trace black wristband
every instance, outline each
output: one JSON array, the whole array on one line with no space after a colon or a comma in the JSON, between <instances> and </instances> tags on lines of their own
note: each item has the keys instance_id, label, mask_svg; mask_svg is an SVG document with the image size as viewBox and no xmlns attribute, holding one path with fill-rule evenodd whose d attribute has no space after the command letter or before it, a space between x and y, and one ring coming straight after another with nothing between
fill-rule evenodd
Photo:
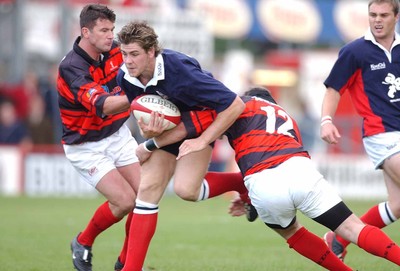
<instances>
[{"instance_id":1,"label":"black wristband","mask_svg":"<svg viewBox=\"0 0 400 271\"><path fill-rule=\"evenodd\" d=\"M144 144L145 148L149 151L150 151L150 152L155 150L158 149L158 148L154 140L155 139L151 139L147 140Z\"/></svg>"}]
</instances>

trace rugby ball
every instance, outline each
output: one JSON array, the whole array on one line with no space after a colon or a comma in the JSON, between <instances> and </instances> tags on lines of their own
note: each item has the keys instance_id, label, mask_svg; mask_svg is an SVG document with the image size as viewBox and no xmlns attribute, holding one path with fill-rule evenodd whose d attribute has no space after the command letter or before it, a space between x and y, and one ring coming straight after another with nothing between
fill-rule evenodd
<instances>
[{"instance_id":1,"label":"rugby ball","mask_svg":"<svg viewBox=\"0 0 400 271\"><path fill-rule=\"evenodd\" d=\"M139 96L134 99L131 104L131 111L134 117L138 120L142 119L145 124L149 123L152 111L154 111L164 115L164 124L167 125L166 131L173 128L180 123L181 119L181 114L179 108L174 104L170 101L165 99L158 95L148 94L145 95Z\"/></svg>"}]
</instances>

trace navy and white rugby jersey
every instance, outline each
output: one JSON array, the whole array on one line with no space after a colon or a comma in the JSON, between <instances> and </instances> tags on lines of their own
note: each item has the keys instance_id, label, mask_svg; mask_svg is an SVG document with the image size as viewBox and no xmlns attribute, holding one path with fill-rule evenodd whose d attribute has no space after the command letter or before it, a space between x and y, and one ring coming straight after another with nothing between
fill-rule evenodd
<instances>
[{"instance_id":1,"label":"navy and white rugby jersey","mask_svg":"<svg viewBox=\"0 0 400 271\"><path fill-rule=\"evenodd\" d=\"M229 107L237 95L226 87L224 84L214 78L210 73L203 70L197 60L189 56L172 50L165 49L156 57L156 65L153 78L145 87L138 79L130 76L128 73L125 65L122 66L117 76L117 81L131 102L136 97L145 94L154 94L159 95L171 101L182 111L213 109L220 112Z\"/></svg>"},{"instance_id":2,"label":"navy and white rugby jersey","mask_svg":"<svg viewBox=\"0 0 400 271\"><path fill-rule=\"evenodd\" d=\"M369 136L384 132L396 131L400 131L400 37L397 33L390 52L389 52L376 42L371 32L369 30L366 35L344 46L339 52L339 56L328 77L324 83L326 87L331 87L342 94L348 89L356 110L363 119L363 137Z\"/></svg>"}]
</instances>

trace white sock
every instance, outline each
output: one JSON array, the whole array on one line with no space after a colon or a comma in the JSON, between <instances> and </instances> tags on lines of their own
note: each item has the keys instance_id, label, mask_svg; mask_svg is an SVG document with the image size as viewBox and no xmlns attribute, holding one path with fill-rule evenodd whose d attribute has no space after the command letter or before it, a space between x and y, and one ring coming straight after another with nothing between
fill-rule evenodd
<instances>
[{"instance_id":1,"label":"white sock","mask_svg":"<svg viewBox=\"0 0 400 271\"><path fill-rule=\"evenodd\" d=\"M197 201L201 201L207 199L208 199L209 195L209 187L208 183L204 178L201 186L199 195Z\"/></svg>"},{"instance_id":2,"label":"white sock","mask_svg":"<svg viewBox=\"0 0 400 271\"><path fill-rule=\"evenodd\" d=\"M378 206L380 215L385 225L388 225L396 221L399 218L396 218L392 212L389 207L388 202L380 202Z\"/></svg>"}]
</instances>

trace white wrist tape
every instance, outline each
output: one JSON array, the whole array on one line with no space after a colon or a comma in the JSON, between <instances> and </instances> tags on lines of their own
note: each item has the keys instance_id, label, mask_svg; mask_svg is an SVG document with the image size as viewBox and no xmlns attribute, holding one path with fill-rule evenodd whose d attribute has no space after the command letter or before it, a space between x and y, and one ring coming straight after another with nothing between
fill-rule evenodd
<instances>
[{"instance_id":1,"label":"white wrist tape","mask_svg":"<svg viewBox=\"0 0 400 271\"><path fill-rule=\"evenodd\" d=\"M323 121L322 120L320 126L322 127L324 125L328 123L332 123L332 120L327 119Z\"/></svg>"},{"instance_id":2,"label":"white wrist tape","mask_svg":"<svg viewBox=\"0 0 400 271\"><path fill-rule=\"evenodd\" d=\"M325 120L329 120L332 121L332 117L328 115L324 116L321 118L321 123L325 121Z\"/></svg>"}]
</instances>

